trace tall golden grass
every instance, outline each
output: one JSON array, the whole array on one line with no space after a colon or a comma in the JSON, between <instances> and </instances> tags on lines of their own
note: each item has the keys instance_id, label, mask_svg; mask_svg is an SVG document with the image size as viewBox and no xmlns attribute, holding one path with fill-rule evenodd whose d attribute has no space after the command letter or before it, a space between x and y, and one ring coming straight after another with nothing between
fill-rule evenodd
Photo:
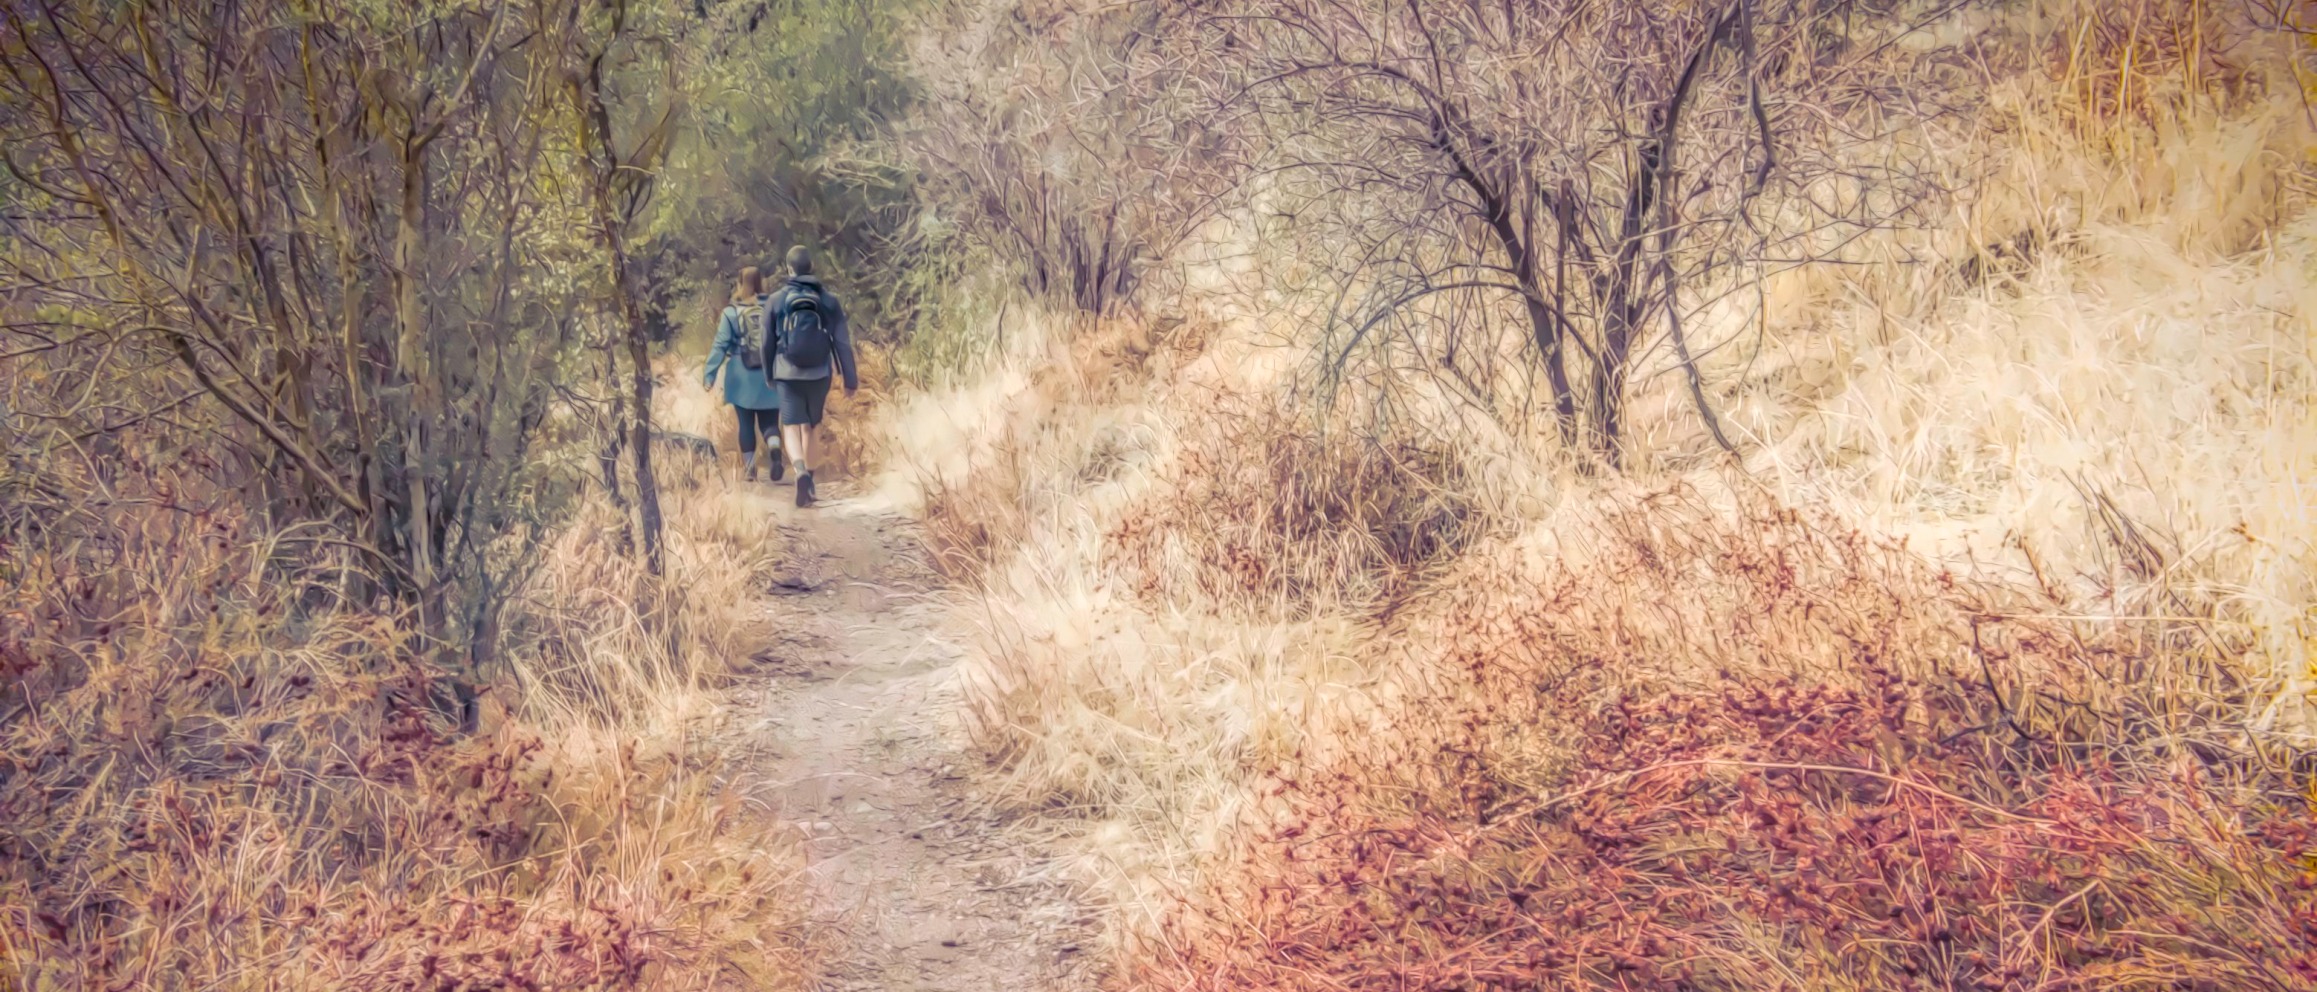
<instances>
[{"instance_id":1,"label":"tall golden grass","mask_svg":"<svg viewBox=\"0 0 2317 992\"><path fill-rule=\"evenodd\" d=\"M2104 71L2085 59L1998 86L1987 127L1956 155L1991 167L1958 205L1956 225L1929 235L1937 258L1988 261L1977 285L1962 285L1963 265L1936 270L1895 264L1791 273L1767 287L1769 336L1758 349L1734 344L1714 363L1734 388L1734 417L1760 446L1748 466L1793 502L1837 504L1852 518L1913 539L1921 551L2014 581L2049 587L2067 609L2084 615L2199 617L2206 635L2232 640L2238 674L2261 688L2251 717L2261 728L2310 734L2310 605L2317 592L2309 479L2317 457L2309 384L2317 355L2310 315L2309 168L2317 141L2284 41L2256 36L2233 45L2226 65L2201 70L2231 82L2198 88L2198 59L2128 60ZM2136 72L2134 112L2092 114L2082 76ZM2201 12L2201 4L2075 5L2075 37L2097 37L2139 7Z\"/></svg>"},{"instance_id":2,"label":"tall golden grass","mask_svg":"<svg viewBox=\"0 0 2317 992\"><path fill-rule=\"evenodd\" d=\"M1859 243L1840 264L1794 270L1734 293L1699 326L1706 377L1746 457L1717 466L1668 356L1635 378L1633 467L1616 479L1579 475L1550 449L1550 424L1490 424L1405 388L1387 428L1293 406L1310 304L1257 245L1230 242L1185 274L1185 296L1109 321L1018 315L976 338L998 343L986 377L912 398L894 412L888 489L923 512L935 556L967 587L956 612L982 632L971 666L973 721L1003 795L1060 823L1116 910L1115 944L1134 986L1195 988L2296 988L2311 983L2310 806L2292 756L2307 748L2317 585L2309 480L2317 477L2306 179L2314 141L2288 39L2229 27L2203 5L2049 3L1995 16L1968 11L1934 36L2004 31L2019 64L1987 68L1981 115L1904 135L1956 179L1953 224Z\"/></svg>"}]
</instances>

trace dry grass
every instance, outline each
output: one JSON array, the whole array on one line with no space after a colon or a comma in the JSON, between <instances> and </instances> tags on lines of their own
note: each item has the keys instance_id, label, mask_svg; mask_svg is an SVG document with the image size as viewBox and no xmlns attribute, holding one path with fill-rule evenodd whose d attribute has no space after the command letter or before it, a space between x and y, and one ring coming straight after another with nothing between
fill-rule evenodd
<instances>
[{"instance_id":1,"label":"dry grass","mask_svg":"<svg viewBox=\"0 0 2317 992\"><path fill-rule=\"evenodd\" d=\"M1730 417L1757 443L1747 466L1795 503L1834 505L1865 526L1910 537L1918 549L1976 573L2049 589L2068 611L2092 616L2198 616L2242 649L2230 652L2243 678L2263 686L2250 715L2263 728L2310 734L2311 606L2317 599L2317 532L2307 480L2317 476L2317 422L2308 398L2317 364L2305 171L2317 143L2283 55L2267 41L2235 45L2236 74L2265 84L2233 98L2183 95L2174 77L2171 101L2086 135L2067 111L2075 91L2018 81L1998 91L1991 129L1955 155L1995 168L1959 207L1958 224L1931 237L1940 258L1991 259L1984 246L2033 246L2004 256L1977 285L1961 285L1953 273L1895 264L1793 273L1768 286L1768 333L1758 348L1740 340L1718 357L1715 378L1735 384Z\"/></svg>"},{"instance_id":2,"label":"dry grass","mask_svg":"<svg viewBox=\"0 0 2317 992\"><path fill-rule=\"evenodd\" d=\"M651 581L604 536L606 508L588 504L570 528L546 537L538 566L500 611L504 648L470 708L411 636L412 622L363 597L362 561L339 549L266 528L241 493L207 488L196 465L148 463L128 451L99 499L41 509L0 545L0 654L8 682L0 733L0 974L12 988L630 988L787 987L800 975L798 859L786 840L724 797L711 759L692 747L768 535L670 476L670 563L688 576L682 591ZM82 535L71 546L38 539L42 521Z\"/></svg>"},{"instance_id":3,"label":"dry grass","mask_svg":"<svg viewBox=\"0 0 2317 992\"><path fill-rule=\"evenodd\" d=\"M1307 431L1286 410L1232 409L1216 409L1168 468L1181 482L1123 519L1105 535L1120 579L1151 603L1198 602L1219 604L1229 615L1296 618L1317 613L1374 611L1409 592L1430 567L1454 556L1480 529L1460 458L1411 440L1350 437ZM1105 471L1104 452L1096 452L1087 470Z\"/></svg>"},{"instance_id":4,"label":"dry grass","mask_svg":"<svg viewBox=\"0 0 2317 992\"><path fill-rule=\"evenodd\" d=\"M2313 136L2274 38L2218 44L2175 6L2049 4L1998 27L2052 46L2021 75L1991 79L1984 118L1919 140L1966 182L1953 225L1858 245L1857 263L1780 274L1700 323L1716 400L1748 449L1743 468L1700 468L1708 445L1668 364L1637 378L1634 470L1622 480L1577 477L1538 444L1549 424L1494 430L1406 388L1392 430L1368 436L1277 418L1307 342L1292 276L1237 245L1188 274L1183 327L1016 318L987 379L914 398L896 413L889 491L923 508L937 555L974 589L958 609L985 632L974 665L976 723L1004 795L1067 826L1118 912L1117 948L1140 986L1216 988L2295 988L2309 985L2311 813L2291 757L2306 747L2317 587L2311 250L2300 190Z\"/></svg>"}]
</instances>

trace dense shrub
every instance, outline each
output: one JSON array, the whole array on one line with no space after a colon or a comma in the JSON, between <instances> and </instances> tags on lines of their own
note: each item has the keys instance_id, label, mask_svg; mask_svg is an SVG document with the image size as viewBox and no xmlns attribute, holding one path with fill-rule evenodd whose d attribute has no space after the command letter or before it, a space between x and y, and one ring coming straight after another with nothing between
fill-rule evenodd
<instances>
[{"instance_id":1,"label":"dense shrub","mask_svg":"<svg viewBox=\"0 0 2317 992\"><path fill-rule=\"evenodd\" d=\"M1405 593L1427 569L1455 555L1482 527L1472 506L1464 468L1453 454L1408 440L1319 434L1283 411L1234 412L1216 414L1184 445L1170 471L1181 480L1118 520L1107 535L1119 574L1150 602L1207 602L1229 610L1303 616L1327 606L1378 607Z\"/></svg>"}]
</instances>

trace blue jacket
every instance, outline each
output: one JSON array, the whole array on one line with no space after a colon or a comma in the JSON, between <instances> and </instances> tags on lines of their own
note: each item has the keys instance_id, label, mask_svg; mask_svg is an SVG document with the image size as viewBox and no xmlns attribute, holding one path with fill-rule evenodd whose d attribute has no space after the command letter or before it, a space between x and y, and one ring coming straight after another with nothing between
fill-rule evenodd
<instances>
[{"instance_id":1,"label":"blue jacket","mask_svg":"<svg viewBox=\"0 0 2317 992\"><path fill-rule=\"evenodd\" d=\"M721 314L717 334L708 359L703 381L704 386L713 385L720 369L729 358L730 366L724 377L724 399L729 404L746 409L761 410L777 409L779 405L777 390L770 384L766 369L748 369L740 360L740 352L747 336L759 333L755 327L743 327L739 308L728 305Z\"/></svg>"},{"instance_id":2,"label":"blue jacket","mask_svg":"<svg viewBox=\"0 0 2317 992\"><path fill-rule=\"evenodd\" d=\"M764 311L763 325L759 331L767 345L768 359L773 365L772 378L784 380L814 380L831 378L833 372L841 372L846 390L857 389L857 372L848 319L839 300L813 276L793 276L771 299ZM806 292L817 294L831 340L831 361L811 368L799 368L777 354L772 354L773 329L789 296Z\"/></svg>"}]
</instances>

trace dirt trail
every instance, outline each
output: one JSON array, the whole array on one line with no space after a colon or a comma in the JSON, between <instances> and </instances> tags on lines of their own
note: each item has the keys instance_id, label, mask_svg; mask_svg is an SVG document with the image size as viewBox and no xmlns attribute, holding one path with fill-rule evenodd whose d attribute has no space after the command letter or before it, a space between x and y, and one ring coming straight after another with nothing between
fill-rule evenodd
<instances>
[{"instance_id":1,"label":"dirt trail","mask_svg":"<svg viewBox=\"0 0 2317 992\"><path fill-rule=\"evenodd\" d=\"M789 486L733 483L733 498L761 504L781 522L783 550L761 608L767 623L752 678L735 695L734 741L746 793L806 834L820 938L830 950L817 987L825 992L1087 990L1096 984L1092 918L1061 882L1044 852L1029 847L972 796L956 724L958 641L932 597L939 578L925 565L908 521L850 498L842 483L823 483L819 507L797 510Z\"/></svg>"}]
</instances>

